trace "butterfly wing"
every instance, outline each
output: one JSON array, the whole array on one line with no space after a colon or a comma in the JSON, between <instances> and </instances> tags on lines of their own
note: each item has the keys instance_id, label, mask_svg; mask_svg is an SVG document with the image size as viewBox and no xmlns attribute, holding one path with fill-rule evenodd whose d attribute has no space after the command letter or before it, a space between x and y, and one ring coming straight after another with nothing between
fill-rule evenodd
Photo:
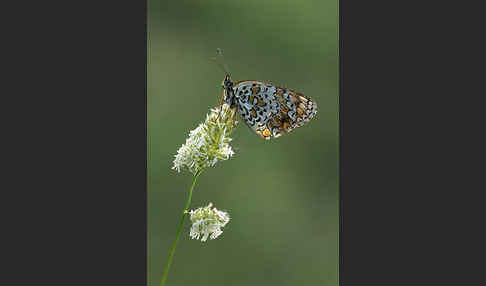
<instances>
[{"instance_id":1,"label":"butterfly wing","mask_svg":"<svg viewBox=\"0 0 486 286\"><path fill-rule=\"evenodd\" d=\"M272 137L277 138L284 134L288 133L296 128L306 124L314 117L317 112L317 105L311 98L287 88L279 87L270 83L249 80L234 82L233 88L238 107L238 112L243 120L252 130L268 141Z\"/></svg>"}]
</instances>

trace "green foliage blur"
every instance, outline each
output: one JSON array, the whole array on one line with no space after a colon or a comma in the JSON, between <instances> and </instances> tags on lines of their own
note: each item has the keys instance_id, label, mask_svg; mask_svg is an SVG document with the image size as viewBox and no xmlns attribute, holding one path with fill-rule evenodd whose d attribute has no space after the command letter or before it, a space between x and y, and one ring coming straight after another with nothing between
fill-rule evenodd
<instances>
[{"instance_id":1,"label":"green foliage blur","mask_svg":"<svg viewBox=\"0 0 486 286\"><path fill-rule=\"evenodd\" d=\"M189 238L190 222L186 220L166 285L230 285L234 286L247 285L338 285L338 234L339 230L338 183L338 0L313 1L305 0L178 0L170 1L148 0L147 80L148 168L148 222L147 277L149 286L160 285L161 278L193 177L188 171L179 173L171 169L174 156L189 134L204 119L210 108L217 106L222 92L220 85L224 77L223 71L209 59L216 55L216 48L222 49L234 81L247 79L269 81L301 92L317 101L318 113L310 123L274 140L265 141L255 134L240 120L231 144L236 153L234 157L205 170L198 179L193 195L191 209L197 208L211 202L218 208L229 212L231 219L220 238L203 243Z\"/></svg>"}]
</instances>

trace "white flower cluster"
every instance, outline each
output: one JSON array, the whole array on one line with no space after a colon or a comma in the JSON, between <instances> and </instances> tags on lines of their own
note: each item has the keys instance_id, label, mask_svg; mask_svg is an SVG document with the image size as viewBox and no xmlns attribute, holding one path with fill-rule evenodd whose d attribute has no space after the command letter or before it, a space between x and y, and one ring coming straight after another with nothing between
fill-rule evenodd
<instances>
[{"instance_id":1,"label":"white flower cluster","mask_svg":"<svg viewBox=\"0 0 486 286\"><path fill-rule=\"evenodd\" d=\"M223 104L221 108L218 107L211 110L210 114L207 114L206 121L190 132L185 144L179 149L174 161L174 165L171 169L176 169L179 173L181 168L186 168L194 174L209 166L213 166L219 161L229 159L234 153L229 144L231 140L228 136L234 129L237 124L236 108L230 108L227 104Z\"/></svg>"},{"instance_id":2,"label":"white flower cluster","mask_svg":"<svg viewBox=\"0 0 486 286\"><path fill-rule=\"evenodd\" d=\"M190 232L191 239L197 239L201 238L202 242L206 241L208 237L211 239L217 238L222 232L221 228L225 226L229 222L230 218L228 213L212 208L212 202L208 206L196 209L189 212L192 225Z\"/></svg>"}]
</instances>

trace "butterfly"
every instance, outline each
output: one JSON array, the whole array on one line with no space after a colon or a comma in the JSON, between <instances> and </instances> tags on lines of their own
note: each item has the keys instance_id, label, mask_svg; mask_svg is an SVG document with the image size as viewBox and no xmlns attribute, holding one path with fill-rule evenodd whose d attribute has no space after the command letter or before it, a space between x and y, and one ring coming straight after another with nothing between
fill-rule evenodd
<instances>
[{"instance_id":1,"label":"butterfly","mask_svg":"<svg viewBox=\"0 0 486 286\"><path fill-rule=\"evenodd\" d=\"M252 130L263 138L267 140L271 138L277 138L309 122L317 114L317 103L310 98L300 93L288 88L280 87L270 83L252 80L245 80L233 82L230 77L229 73L227 73L222 83L223 91L222 100L232 108L237 108L238 113L243 120Z\"/></svg>"},{"instance_id":2,"label":"butterfly","mask_svg":"<svg viewBox=\"0 0 486 286\"><path fill-rule=\"evenodd\" d=\"M223 93L220 102L220 107L223 101L232 108L236 108L239 115L250 129L263 138L267 140L271 138L277 138L309 122L317 114L317 103L310 98L296 91L269 83L252 80L232 81L227 66L220 64L220 67L224 70L226 74L222 83ZM223 58L222 51L217 49L218 56L212 60L216 62L217 57Z\"/></svg>"}]
</instances>

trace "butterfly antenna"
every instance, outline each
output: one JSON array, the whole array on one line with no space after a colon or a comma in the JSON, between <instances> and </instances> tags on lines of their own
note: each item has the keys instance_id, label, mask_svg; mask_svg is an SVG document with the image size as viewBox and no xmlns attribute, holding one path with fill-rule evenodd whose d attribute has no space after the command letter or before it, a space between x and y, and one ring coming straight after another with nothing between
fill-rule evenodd
<instances>
[{"instance_id":1,"label":"butterfly antenna","mask_svg":"<svg viewBox=\"0 0 486 286\"><path fill-rule=\"evenodd\" d=\"M217 54L221 56L220 57L223 67L224 70L227 75L230 75L230 73L227 63L224 59L223 53L221 49L219 48L217 48Z\"/></svg>"},{"instance_id":2,"label":"butterfly antenna","mask_svg":"<svg viewBox=\"0 0 486 286\"><path fill-rule=\"evenodd\" d=\"M217 64L223 71L226 75L230 75L230 72L227 64L225 60L221 49L219 48L217 48L217 53L215 57L211 58L211 60Z\"/></svg>"},{"instance_id":3,"label":"butterfly antenna","mask_svg":"<svg viewBox=\"0 0 486 286\"><path fill-rule=\"evenodd\" d=\"M223 53L221 49L217 47L216 56L213 58L210 59L214 62L222 69L225 74L229 76L230 74L230 72L226 62L224 59ZM217 118L219 119L222 109L223 99L224 93L223 93L220 99L219 105L219 109L220 111Z\"/></svg>"}]
</instances>

